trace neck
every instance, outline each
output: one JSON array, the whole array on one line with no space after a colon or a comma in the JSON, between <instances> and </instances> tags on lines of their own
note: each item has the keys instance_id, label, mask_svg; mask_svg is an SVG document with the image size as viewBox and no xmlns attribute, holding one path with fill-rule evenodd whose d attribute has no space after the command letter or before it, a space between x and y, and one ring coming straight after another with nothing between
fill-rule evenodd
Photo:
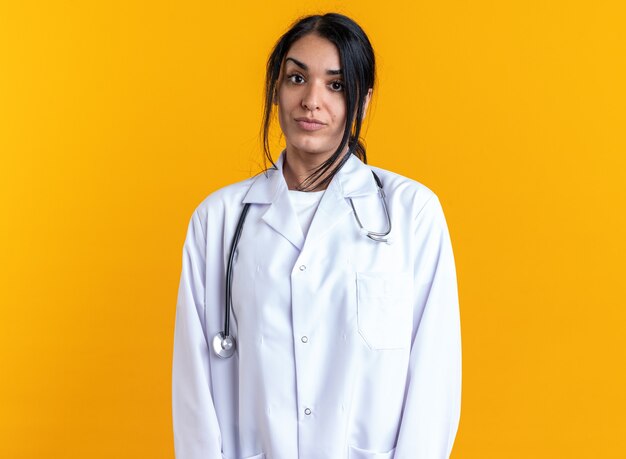
<instances>
[{"instance_id":1,"label":"neck","mask_svg":"<svg viewBox=\"0 0 626 459\"><path fill-rule=\"evenodd\" d=\"M330 156L290 151L287 149L284 159L283 166L283 174L286 182L290 190L300 190L303 183L323 162L327 160ZM332 166L328 171L311 184L309 191L320 191L325 189L327 185L321 186L317 185L327 177L332 170ZM340 155L335 162L335 165L344 156Z\"/></svg>"}]
</instances>

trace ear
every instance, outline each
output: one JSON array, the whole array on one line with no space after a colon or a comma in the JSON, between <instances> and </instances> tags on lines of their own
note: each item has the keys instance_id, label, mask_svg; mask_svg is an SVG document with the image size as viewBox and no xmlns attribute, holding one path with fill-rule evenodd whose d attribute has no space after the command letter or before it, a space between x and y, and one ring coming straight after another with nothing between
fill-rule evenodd
<instances>
[{"instance_id":1,"label":"ear","mask_svg":"<svg viewBox=\"0 0 626 459\"><path fill-rule=\"evenodd\" d=\"M279 101L279 95L280 87L282 82L283 74L283 70L282 67L277 78L275 82L274 83L274 88L272 98L272 104L274 105L278 105Z\"/></svg>"},{"instance_id":2,"label":"ear","mask_svg":"<svg viewBox=\"0 0 626 459\"><path fill-rule=\"evenodd\" d=\"M363 112L362 114L363 118L365 117L369 103L370 102L373 91L373 88L369 88L368 92L366 96L363 108Z\"/></svg>"}]
</instances>

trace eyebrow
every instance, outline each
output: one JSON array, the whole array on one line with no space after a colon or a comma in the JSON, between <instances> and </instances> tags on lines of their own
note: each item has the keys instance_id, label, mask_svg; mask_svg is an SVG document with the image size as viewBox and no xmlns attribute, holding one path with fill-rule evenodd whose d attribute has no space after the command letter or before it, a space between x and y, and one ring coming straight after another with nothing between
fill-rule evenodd
<instances>
[{"instance_id":1,"label":"eyebrow","mask_svg":"<svg viewBox=\"0 0 626 459\"><path fill-rule=\"evenodd\" d=\"M305 64L292 57L287 57L284 62L291 61L296 65L302 69L306 71L309 70L308 66ZM326 70L326 74L329 75L341 75L342 73L341 69L328 69L330 70Z\"/></svg>"}]
</instances>

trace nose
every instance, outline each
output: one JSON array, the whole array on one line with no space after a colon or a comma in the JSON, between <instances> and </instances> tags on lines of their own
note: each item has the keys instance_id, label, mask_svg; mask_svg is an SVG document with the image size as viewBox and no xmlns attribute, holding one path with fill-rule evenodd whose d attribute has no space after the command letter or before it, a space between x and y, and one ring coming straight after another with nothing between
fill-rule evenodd
<instances>
[{"instance_id":1,"label":"nose","mask_svg":"<svg viewBox=\"0 0 626 459\"><path fill-rule=\"evenodd\" d=\"M301 103L302 107L306 110L312 112L320 108L320 94L319 89L316 84L310 84L303 95Z\"/></svg>"}]
</instances>

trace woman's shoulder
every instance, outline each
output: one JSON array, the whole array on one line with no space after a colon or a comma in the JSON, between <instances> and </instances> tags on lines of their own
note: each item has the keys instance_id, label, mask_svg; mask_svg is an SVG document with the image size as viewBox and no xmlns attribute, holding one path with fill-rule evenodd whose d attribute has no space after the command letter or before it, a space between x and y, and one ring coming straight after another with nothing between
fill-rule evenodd
<instances>
[{"instance_id":1,"label":"woman's shoulder","mask_svg":"<svg viewBox=\"0 0 626 459\"><path fill-rule=\"evenodd\" d=\"M417 209L421 209L428 203L432 201L438 203L438 198L434 191L422 183L416 180L394 172L374 166L370 166L371 170L379 177L382 183L385 195L391 200L398 200L407 203L411 203L413 208Z\"/></svg>"},{"instance_id":2,"label":"woman's shoulder","mask_svg":"<svg viewBox=\"0 0 626 459\"><path fill-rule=\"evenodd\" d=\"M379 176L383 184L383 189L388 203L392 209L391 215L398 219L400 225L407 224L412 230L413 234L420 234L426 239L439 236L448 233L446 218L443 207L436 193L425 185L415 180L393 172L378 168L370 168Z\"/></svg>"},{"instance_id":3,"label":"woman's shoulder","mask_svg":"<svg viewBox=\"0 0 626 459\"><path fill-rule=\"evenodd\" d=\"M226 209L240 206L251 185L256 178L256 176L220 188L212 192L203 199L196 208L194 213L203 216L217 212L221 213Z\"/></svg>"}]
</instances>

